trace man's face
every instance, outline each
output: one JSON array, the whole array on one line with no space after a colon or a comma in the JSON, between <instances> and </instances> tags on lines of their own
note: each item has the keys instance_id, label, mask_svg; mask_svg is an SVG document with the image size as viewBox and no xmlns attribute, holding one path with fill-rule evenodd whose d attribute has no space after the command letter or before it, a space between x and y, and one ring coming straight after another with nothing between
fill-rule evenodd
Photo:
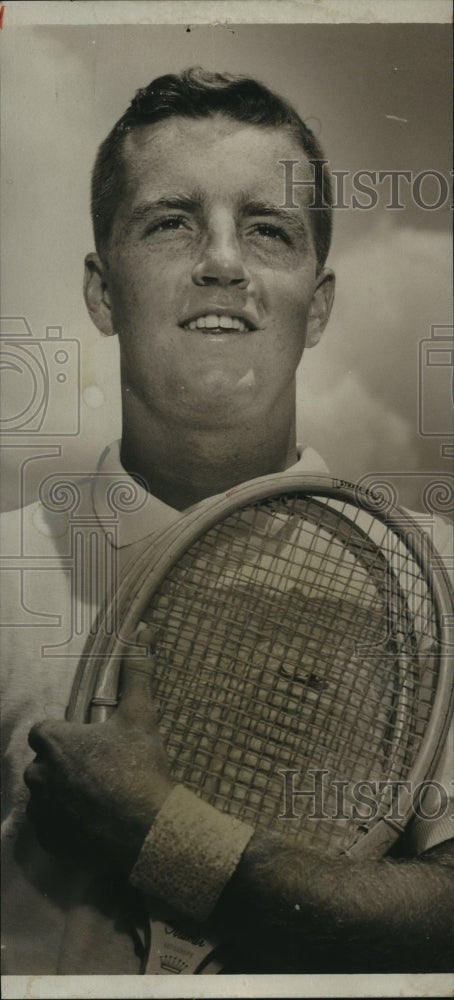
<instances>
[{"instance_id":1,"label":"man's face","mask_svg":"<svg viewBox=\"0 0 454 1000\"><path fill-rule=\"evenodd\" d=\"M282 158L301 160L300 176L313 176L303 152L285 130L244 125L221 116L191 120L179 117L133 131L127 138L124 148L128 185L116 213L104 273L113 329L120 337L123 391L134 394L140 404L169 420L189 420L192 426L227 425L271 409L287 393L294 393L294 375L309 333L315 343L326 321L331 297L330 280L317 275L315 248L307 203L312 199L311 188L305 188L300 209L280 209L284 196Z\"/></svg>"}]
</instances>

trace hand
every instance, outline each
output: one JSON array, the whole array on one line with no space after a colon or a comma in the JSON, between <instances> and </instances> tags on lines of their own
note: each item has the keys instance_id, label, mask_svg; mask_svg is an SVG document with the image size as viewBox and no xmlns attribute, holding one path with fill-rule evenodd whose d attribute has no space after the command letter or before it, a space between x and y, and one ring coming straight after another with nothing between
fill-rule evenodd
<instances>
[{"instance_id":1,"label":"hand","mask_svg":"<svg viewBox=\"0 0 454 1000\"><path fill-rule=\"evenodd\" d=\"M107 862L112 861L129 871L138 855L144 839L156 815L173 786L166 756L158 730L150 692L152 658L132 659L123 661L121 675L121 695L118 709L108 721L91 725L66 722L43 722L32 727L28 741L37 756L25 771L24 779L31 792L28 814L35 824L40 841L46 849L87 856L95 852ZM142 632L141 641L148 642L149 635Z\"/></svg>"}]
</instances>

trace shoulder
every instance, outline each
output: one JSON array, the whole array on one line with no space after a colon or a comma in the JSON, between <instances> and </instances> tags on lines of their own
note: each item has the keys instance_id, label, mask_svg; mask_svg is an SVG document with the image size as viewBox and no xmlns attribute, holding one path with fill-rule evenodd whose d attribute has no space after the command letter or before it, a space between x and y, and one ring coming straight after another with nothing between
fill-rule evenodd
<instances>
[{"instance_id":1,"label":"shoulder","mask_svg":"<svg viewBox=\"0 0 454 1000\"><path fill-rule=\"evenodd\" d=\"M0 513L1 551L3 560L16 557L22 559L38 554L46 555L54 550L56 538L66 533L67 529L67 518L64 513L51 512L40 500L26 506Z\"/></svg>"},{"instance_id":2,"label":"shoulder","mask_svg":"<svg viewBox=\"0 0 454 1000\"><path fill-rule=\"evenodd\" d=\"M88 513L93 513L91 499L94 477L81 474L49 477L49 487L38 500L24 506L0 513L1 551L2 557L19 556L24 558L39 554L47 555L59 548L58 540L67 536L71 520L84 518Z\"/></svg>"}]
</instances>

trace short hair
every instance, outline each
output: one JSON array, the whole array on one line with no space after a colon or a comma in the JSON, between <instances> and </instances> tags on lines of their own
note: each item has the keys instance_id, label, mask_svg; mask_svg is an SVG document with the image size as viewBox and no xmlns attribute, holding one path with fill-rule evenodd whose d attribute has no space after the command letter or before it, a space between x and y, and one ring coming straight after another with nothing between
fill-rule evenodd
<instances>
[{"instance_id":1,"label":"short hair","mask_svg":"<svg viewBox=\"0 0 454 1000\"><path fill-rule=\"evenodd\" d=\"M126 173L123 151L124 138L135 129L173 117L200 118L220 113L236 121L266 128L270 127L287 129L301 146L309 161L323 161L322 170L314 169L314 191L316 208L312 212L314 241L318 267L323 268L330 247L332 228L332 188L330 174L319 142L291 104L254 79L247 76L210 72L200 68L192 68L177 74L168 74L155 79L146 87L138 90L128 108L99 147L92 177L91 206L95 243L99 253L107 251L120 190L126 182Z\"/></svg>"}]
</instances>

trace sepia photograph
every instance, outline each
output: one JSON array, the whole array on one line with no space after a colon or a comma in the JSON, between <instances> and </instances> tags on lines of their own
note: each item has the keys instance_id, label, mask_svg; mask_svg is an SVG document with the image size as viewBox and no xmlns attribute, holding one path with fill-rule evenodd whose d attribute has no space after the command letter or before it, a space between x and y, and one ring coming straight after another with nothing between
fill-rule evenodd
<instances>
[{"instance_id":1,"label":"sepia photograph","mask_svg":"<svg viewBox=\"0 0 454 1000\"><path fill-rule=\"evenodd\" d=\"M3 802L2 835L2 982L4 997L450 996L454 987L454 673L454 348L452 306L452 28L450 3L301 0L297 2L133 2L5 3L0 9L2 131L0 632Z\"/></svg>"}]
</instances>

